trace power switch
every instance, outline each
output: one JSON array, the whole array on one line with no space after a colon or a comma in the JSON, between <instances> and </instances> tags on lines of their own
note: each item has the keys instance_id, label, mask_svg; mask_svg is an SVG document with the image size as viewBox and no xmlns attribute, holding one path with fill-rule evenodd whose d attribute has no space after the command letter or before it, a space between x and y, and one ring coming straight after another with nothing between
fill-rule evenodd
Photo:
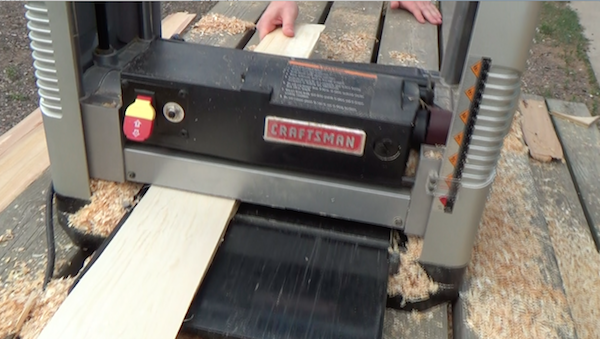
<instances>
[{"instance_id":1,"label":"power switch","mask_svg":"<svg viewBox=\"0 0 600 339\"><path fill-rule=\"evenodd\" d=\"M125 135L129 140L142 142L148 139L152 133L153 130L156 113L155 109L152 104L152 98L144 95L138 95L135 101L126 108L123 129Z\"/></svg>"}]
</instances>

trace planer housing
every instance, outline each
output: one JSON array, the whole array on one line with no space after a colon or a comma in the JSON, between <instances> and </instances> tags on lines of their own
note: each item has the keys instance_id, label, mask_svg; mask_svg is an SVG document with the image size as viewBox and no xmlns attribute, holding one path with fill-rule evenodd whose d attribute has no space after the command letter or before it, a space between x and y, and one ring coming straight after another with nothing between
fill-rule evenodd
<instances>
[{"instance_id":1,"label":"planer housing","mask_svg":"<svg viewBox=\"0 0 600 339\"><path fill-rule=\"evenodd\" d=\"M433 105L433 85L428 74L418 69L377 67L369 64L329 65L310 60L300 60L239 50L196 45L178 41L156 40L124 68L121 74L123 98L121 113L124 117L128 108L141 95L152 97L152 105L157 112L152 133L145 140L129 139L125 145L137 143L208 156L265 168L274 168L343 179L387 187L398 187L409 185L403 180L410 150L419 151L425 141L430 113L425 107ZM175 105L180 110L177 116L170 117L168 109Z\"/></svg>"}]
</instances>

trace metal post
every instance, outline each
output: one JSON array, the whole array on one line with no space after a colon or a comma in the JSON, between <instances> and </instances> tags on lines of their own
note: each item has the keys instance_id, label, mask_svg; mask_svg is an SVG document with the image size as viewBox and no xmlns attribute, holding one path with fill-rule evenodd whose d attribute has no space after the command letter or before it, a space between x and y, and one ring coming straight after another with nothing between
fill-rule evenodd
<instances>
[{"instance_id":1,"label":"metal post","mask_svg":"<svg viewBox=\"0 0 600 339\"><path fill-rule=\"evenodd\" d=\"M447 44L444 48L443 56L440 74L447 85L455 85L459 84L465 62L467 51L471 37L476 13L477 12L478 2L474 1L465 2L463 1L457 1L456 3Z\"/></svg>"},{"instance_id":2,"label":"metal post","mask_svg":"<svg viewBox=\"0 0 600 339\"><path fill-rule=\"evenodd\" d=\"M469 263L474 242L490 188L494 180L497 163L500 157L504 138L508 134L520 95L521 77L526 68L526 63L536 30L541 6L540 2L518 2L487 1L479 3L467 56L467 61L461 79L458 103L454 109L454 117L442 161L439 177L438 185L443 185L448 176L456 172L456 155L466 155L457 197L452 211L447 212L443 196L435 196L424 237L424 245L420 259L423 264L458 270L464 269ZM466 119L474 106L478 106L476 119L470 134L471 142L466 150L459 145L458 133L464 132L467 126L463 121L473 121ZM491 63L484 89L480 92L480 97L472 95L480 73L477 64L483 58L489 58Z\"/></svg>"},{"instance_id":3,"label":"metal post","mask_svg":"<svg viewBox=\"0 0 600 339\"><path fill-rule=\"evenodd\" d=\"M72 2L31 2L26 5L28 24L33 54L35 72L48 149L51 164L50 168L56 194L87 200L90 196L89 176L80 106L81 82L79 70L78 49L75 38L76 32L73 21Z\"/></svg>"}]
</instances>

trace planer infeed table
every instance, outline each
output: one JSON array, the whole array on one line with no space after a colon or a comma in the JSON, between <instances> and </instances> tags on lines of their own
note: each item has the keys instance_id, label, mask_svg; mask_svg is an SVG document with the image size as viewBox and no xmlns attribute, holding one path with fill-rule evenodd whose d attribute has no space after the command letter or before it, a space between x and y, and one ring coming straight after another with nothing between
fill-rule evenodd
<instances>
[{"instance_id":1,"label":"planer infeed table","mask_svg":"<svg viewBox=\"0 0 600 339\"><path fill-rule=\"evenodd\" d=\"M423 308L455 298L471 252L504 138L509 130L520 92L520 82L535 30L540 5L536 2L479 2L463 61L458 101L451 113L434 105L435 87L442 85L439 74L417 68L290 58L161 38L160 2L126 3L30 2L27 15L54 186L60 206L83 205L90 197L90 177L117 182L132 181L236 199L242 203L190 308L184 328L208 336L229 336L237 338L380 338L385 307ZM441 285L440 291L423 302L403 304L402 296L387 297L388 277L398 269L397 257L388 251L393 241L406 239L407 234L424 239L420 263L430 277ZM412 152L418 156L416 169L409 166Z\"/></svg>"}]
</instances>

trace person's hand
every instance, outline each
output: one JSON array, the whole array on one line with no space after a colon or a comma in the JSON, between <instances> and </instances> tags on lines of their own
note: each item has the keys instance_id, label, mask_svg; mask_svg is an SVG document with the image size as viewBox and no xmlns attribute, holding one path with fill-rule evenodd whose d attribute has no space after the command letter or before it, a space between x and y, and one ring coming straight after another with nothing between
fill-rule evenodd
<instances>
[{"instance_id":1,"label":"person's hand","mask_svg":"<svg viewBox=\"0 0 600 339\"><path fill-rule=\"evenodd\" d=\"M438 25L442 23L442 16L438 9L432 2L428 1L392 1L389 6L393 9L398 9L398 8L406 10L414 15L418 22L423 23L427 21L432 24Z\"/></svg>"},{"instance_id":2,"label":"person's hand","mask_svg":"<svg viewBox=\"0 0 600 339\"><path fill-rule=\"evenodd\" d=\"M256 27L259 32L259 36L261 40L268 34L275 30L278 26L282 26L283 35L290 37L294 37L294 28L295 20L297 19L299 10L295 1L272 1L269 5L261 17L256 26Z\"/></svg>"}]
</instances>

